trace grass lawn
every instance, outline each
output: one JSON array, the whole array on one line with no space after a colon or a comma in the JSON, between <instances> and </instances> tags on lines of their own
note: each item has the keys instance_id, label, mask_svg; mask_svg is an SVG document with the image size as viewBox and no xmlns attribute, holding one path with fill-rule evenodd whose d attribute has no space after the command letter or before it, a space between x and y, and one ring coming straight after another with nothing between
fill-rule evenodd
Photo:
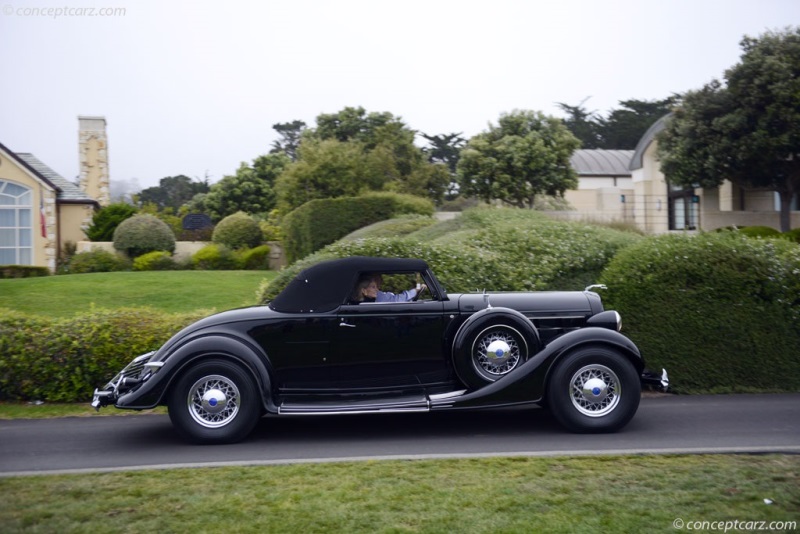
<instances>
[{"instance_id":1,"label":"grass lawn","mask_svg":"<svg viewBox=\"0 0 800 534\"><path fill-rule=\"evenodd\" d=\"M256 291L262 280L274 278L278 274L273 271L151 271L147 272L125 272L64 275L34 278L0 280L0 308L8 308L32 314L54 317L66 317L95 308L110 309L125 307L150 307L171 313L191 312L200 309L214 309L218 311L254 304L256 300Z\"/></svg>"},{"instance_id":2,"label":"grass lawn","mask_svg":"<svg viewBox=\"0 0 800 534\"><path fill-rule=\"evenodd\" d=\"M738 531L759 530L758 521L772 526L772 531L796 531L800 520L800 456L791 455L703 455L697 456L632 456L568 458L506 458L423 461L370 461L366 462L185 469L97 474L0 478L0 526L3 532L282 532L293 533L334 532L431 532L435 533L558 532L678 532L682 530L709 531L708 522L741 522Z\"/></svg>"}]
</instances>

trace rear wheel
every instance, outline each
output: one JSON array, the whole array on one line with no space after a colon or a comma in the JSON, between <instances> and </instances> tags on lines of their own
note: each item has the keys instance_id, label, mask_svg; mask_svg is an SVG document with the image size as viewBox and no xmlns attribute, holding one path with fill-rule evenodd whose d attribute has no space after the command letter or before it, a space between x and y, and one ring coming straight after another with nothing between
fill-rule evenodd
<instances>
[{"instance_id":1,"label":"rear wheel","mask_svg":"<svg viewBox=\"0 0 800 534\"><path fill-rule=\"evenodd\" d=\"M243 368L233 363L221 360L211 360L195 365L182 375L172 389L168 398L169 416L178 433L189 441L202 444L231 443L239 441L249 434L257 422L261 414L259 394L252 378Z\"/></svg>"},{"instance_id":2,"label":"rear wheel","mask_svg":"<svg viewBox=\"0 0 800 534\"><path fill-rule=\"evenodd\" d=\"M612 348L600 347L585 347L570 353L557 363L550 377L546 398L548 407L559 422L569 430L582 433L597 432L614 432L628 423L637 411L641 395L641 387L638 374L632 363L622 354Z\"/></svg>"}]
</instances>

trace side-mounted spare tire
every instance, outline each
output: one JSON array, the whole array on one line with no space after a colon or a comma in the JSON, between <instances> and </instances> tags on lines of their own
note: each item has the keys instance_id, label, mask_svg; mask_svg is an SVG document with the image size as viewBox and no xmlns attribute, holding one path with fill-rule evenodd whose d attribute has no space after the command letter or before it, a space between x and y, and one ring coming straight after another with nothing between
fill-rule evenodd
<instances>
[{"instance_id":1,"label":"side-mounted spare tire","mask_svg":"<svg viewBox=\"0 0 800 534\"><path fill-rule=\"evenodd\" d=\"M457 374L461 381L471 389L477 389L495 381L512 372L540 350L541 343L536 329L532 322L519 312L508 308L489 308L474 314L463 324L457 333L453 343L453 363Z\"/></svg>"}]
</instances>

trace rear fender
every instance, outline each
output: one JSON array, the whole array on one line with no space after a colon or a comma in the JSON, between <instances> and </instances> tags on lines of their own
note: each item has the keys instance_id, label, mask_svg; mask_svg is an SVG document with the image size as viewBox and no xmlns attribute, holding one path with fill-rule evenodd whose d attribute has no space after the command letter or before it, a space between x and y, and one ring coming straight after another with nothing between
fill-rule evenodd
<instances>
[{"instance_id":1,"label":"rear fender","mask_svg":"<svg viewBox=\"0 0 800 534\"><path fill-rule=\"evenodd\" d=\"M598 327L588 327L562 335L554 340L514 371L492 383L470 393L461 396L432 401L431 409L444 408L473 408L483 406L500 406L538 402L544 397L547 379L553 366L559 359L572 350L585 345L598 345L611 347L617 349L631 361L639 373L644 369L644 363L639 350L633 342L619 332Z\"/></svg>"},{"instance_id":2,"label":"rear fender","mask_svg":"<svg viewBox=\"0 0 800 534\"><path fill-rule=\"evenodd\" d=\"M135 409L150 409L162 403L170 386L183 370L202 359L220 358L240 364L251 374L261 392L264 408L271 412L277 410L271 395L272 390L266 356L261 349L239 338L223 335L201 335L190 340L171 350L170 354L163 360L164 364L158 372L138 389L121 396L115 404L118 408Z\"/></svg>"}]
</instances>

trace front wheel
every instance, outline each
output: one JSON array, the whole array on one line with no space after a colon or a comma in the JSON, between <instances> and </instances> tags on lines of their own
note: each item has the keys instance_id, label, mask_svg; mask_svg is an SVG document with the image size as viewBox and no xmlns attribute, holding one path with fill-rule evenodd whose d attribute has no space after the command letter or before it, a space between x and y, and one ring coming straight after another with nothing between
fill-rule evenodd
<instances>
[{"instance_id":1,"label":"front wheel","mask_svg":"<svg viewBox=\"0 0 800 534\"><path fill-rule=\"evenodd\" d=\"M600 347L585 347L570 353L557 363L552 373L547 386L547 404L555 417L563 426L572 431L582 433L614 432L627 424L637 411L641 395L641 387L638 374L632 363L622 354L612 348Z\"/></svg>"},{"instance_id":2,"label":"front wheel","mask_svg":"<svg viewBox=\"0 0 800 534\"><path fill-rule=\"evenodd\" d=\"M252 378L243 368L230 362L219 360L211 360L195 365L180 377L170 393L168 400L169 416L175 428L182 437L193 443L208 444L233 443L245 438L251 431L261 415L259 394Z\"/></svg>"}]
</instances>

